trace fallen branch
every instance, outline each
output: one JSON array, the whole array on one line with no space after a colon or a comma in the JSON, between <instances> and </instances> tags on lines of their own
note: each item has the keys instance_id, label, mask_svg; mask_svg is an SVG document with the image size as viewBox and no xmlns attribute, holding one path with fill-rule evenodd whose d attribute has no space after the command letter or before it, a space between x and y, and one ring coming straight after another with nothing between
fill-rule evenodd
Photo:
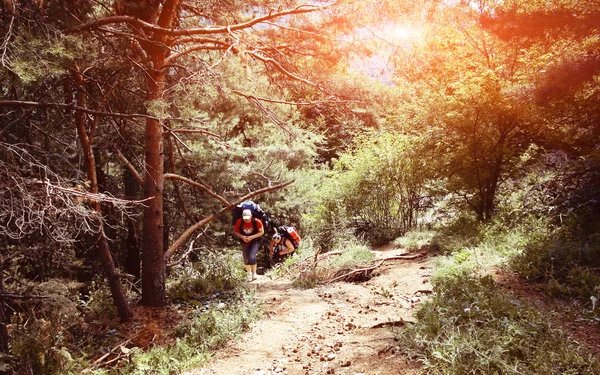
<instances>
[{"instance_id":1,"label":"fallen branch","mask_svg":"<svg viewBox=\"0 0 600 375\"><path fill-rule=\"evenodd\" d=\"M340 255L344 252L340 251L333 251L325 253L319 255L318 259L320 260L327 257L334 255Z\"/></svg>"},{"instance_id":2,"label":"fallen branch","mask_svg":"<svg viewBox=\"0 0 600 375\"><path fill-rule=\"evenodd\" d=\"M374 325L368 328L376 329L374 328L394 327L402 327L406 325L406 322L402 319L398 321L392 321L382 322Z\"/></svg>"},{"instance_id":3,"label":"fallen branch","mask_svg":"<svg viewBox=\"0 0 600 375\"><path fill-rule=\"evenodd\" d=\"M404 260L411 260L423 257L427 255L427 252L422 252L424 253L420 253L411 255L401 255L382 258L382 261L393 260L401 259Z\"/></svg>"},{"instance_id":4,"label":"fallen branch","mask_svg":"<svg viewBox=\"0 0 600 375\"><path fill-rule=\"evenodd\" d=\"M382 265L385 261L402 259L403 260L411 260L423 257L428 253L425 252L417 254L409 255L401 255L383 258L376 265L368 267L353 270L340 276L334 278L326 282L331 283L343 279L345 279L356 274L365 273L365 275L370 272Z\"/></svg>"},{"instance_id":5,"label":"fallen branch","mask_svg":"<svg viewBox=\"0 0 600 375\"><path fill-rule=\"evenodd\" d=\"M327 283L331 283L337 281L341 279L344 279L352 275L358 274L364 272L365 274L372 271L377 268L382 264L385 262L382 259L379 263L373 266L364 268L356 269L352 271L337 277L328 281Z\"/></svg>"},{"instance_id":6,"label":"fallen branch","mask_svg":"<svg viewBox=\"0 0 600 375\"><path fill-rule=\"evenodd\" d=\"M118 344L106 353L97 359L93 362L93 365L96 366L100 367L100 366L109 364L122 357L119 353L117 357L107 362L103 363L100 363L110 355L113 354L116 349L123 347L128 344L131 340L132 339L128 339Z\"/></svg>"}]
</instances>

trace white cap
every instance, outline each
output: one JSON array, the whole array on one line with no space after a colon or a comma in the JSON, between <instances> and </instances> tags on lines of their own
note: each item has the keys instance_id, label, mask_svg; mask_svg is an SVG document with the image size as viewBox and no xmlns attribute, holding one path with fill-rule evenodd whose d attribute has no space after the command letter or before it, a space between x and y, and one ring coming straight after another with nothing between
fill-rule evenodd
<instances>
[{"instance_id":1,"label":"white cap","mask_svg":"<svg viewBox=\"0 0 600 375\"><path fill-rule=\"evenodd\" d=\"M247 209L243 210L242 214L242 218L244 219L248 219L252 218L252 214L251 211L252 210Z\"/></svg>"}]
</instances>

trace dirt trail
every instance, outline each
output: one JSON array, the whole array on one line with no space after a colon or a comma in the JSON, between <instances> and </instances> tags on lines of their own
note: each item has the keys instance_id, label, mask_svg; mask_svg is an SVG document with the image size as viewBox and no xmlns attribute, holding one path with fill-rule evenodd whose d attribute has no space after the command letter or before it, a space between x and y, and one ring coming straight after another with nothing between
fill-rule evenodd
<instances>
[{"instance_id":1,"label":"dirt trail","mask_svg":"<svg viewBox=\"0 0 600 375\"><path fill-rule=\"evenodd\" d=\"M413 321L413 309L431 289L428 278L431 271L430 258L425 257L413 260L388 260L379 269L379 275L364 283L350 283L340 282L305 290L292 288L290 281L281 279L272 280L267 276L263 276L250 285L255 289L266 313L265 318L255 323L250 331L215 354L215 358L205 367L184 373L187 375L222 375L233 374L268 375L275 374L304 375L329 374L366 375L417 374L418 365L409 361L399 353L394 332L399 329L388 322ZM388 257L404 253L399 248L377 252L377 257Z\"/></svg>"}]
</instances>

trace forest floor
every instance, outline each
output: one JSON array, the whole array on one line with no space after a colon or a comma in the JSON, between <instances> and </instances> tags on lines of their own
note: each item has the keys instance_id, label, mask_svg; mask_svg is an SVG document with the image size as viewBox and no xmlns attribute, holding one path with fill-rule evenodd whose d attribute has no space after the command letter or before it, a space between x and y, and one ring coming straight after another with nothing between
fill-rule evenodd
<instances>
[{"instance_id":1,"label":"forest floor","mask_svg":"<svg viewBox=\"0 0 600 375\"><path fill-rule=\"evenodd\" d=\"M421 366L403 355L395 336L406 322L414 321L415 308L432 292L429 279L434 266L435 253L411 260L403 259L386 260L367 282L335 282L308 289L295 289L287 278L272 278L264 274L248 285L256 291L258 303L266 315L253 324L250 330L215 352L207 366L183 373L187 375L271 375L275 374L304 375L336 374L341 375L386 375L397 374L414 375L419 374ZM508 292L533 305L546 316L554 327L562 329L568 339L581 350L600 359L600 324L584 316L586 311L577 300L556 300L545 295L539 286L528 284L509 271L493 270L495 280ZM176 311L167 314L163 311L140 307L134 320L126 326L125 335L134 346L147 347L150 343L157 344L171 342L172 328L180 318ZM374 252L381 259L407 254L403 249L387 247Z\"/></svg>"},{"instance_id":2,"label":"forest floor","mask_svg":"<svg viewBox=\"0 0 600 375\"><path fill-rule=\"evenodd\" d=\"M403 355L396 340L397 333L406 322L414 321L414 310L431 292L429 277L432 271L434 256L430 255L412 260L388 260L380 266L376 275L368 281L355 283L339 282L319 286L312 289L294 289L290 281L282 278L272 279L265 275L250 284L255 290L266 316L253 324L252 328L239 339L231 342L215 353L213 358L205 367L186 372L185 375L271 375L275 374L302 375L334 374L343 375L385 375L398 374L417 375L421 366ZM494 278L509 292L526 299L548 316L554 326L562 328L571 339L588 353L600 357L600 329L597 324L580 318L578 304L571 302L558 302L544 296L541 291L504 271L497 271ZM375 253L380 258L404 254L403 249L387 248Z\"/></svg>"},{"instance_id":3,"label":"forest floor","mask_svg":"<svg viewBox=\"0 0 600 375\"><path fill-rule=\"evenodd\" d=\"M249 285L254 288L266 316L254 324L249 332L217 352L212 360L206 367L184 373L188 375L239 374L261 375L282 374L338 374L359 375L417 374L420 366L404 357L400 352L396 338L396 333L406 321L414 321L413 310L432 289L428 281L431 270L431 258L426 256L412 260L387 260L378 269L377 274L368 281L353 283L337 282L310 289L293 288L290 280L279 278L275 280L263 275ZM405 254L405 250L390 248L375 252L378 258Z\"/></svg>"}]
</instances>

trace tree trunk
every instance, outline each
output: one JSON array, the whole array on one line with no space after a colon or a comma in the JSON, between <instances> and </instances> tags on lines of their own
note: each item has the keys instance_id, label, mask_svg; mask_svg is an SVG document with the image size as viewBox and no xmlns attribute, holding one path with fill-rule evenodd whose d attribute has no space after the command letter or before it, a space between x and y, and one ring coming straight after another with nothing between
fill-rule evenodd
<instances>
[{"instance_id":1,"label":"tree trunk","mask_svg":"<svg viewBox=\"0 0 600 375\"><path fill-rule=\"evenodd\" d=\"M163 197L164 189L164 163L162 125L159 120L147 118L146 122L145 135L145 178L144 183L145 197L150 199L144 212L142 249L142 304L148 306L164 306L166 302L166 265L164 259L164 237L163 213L164 201ZM153 43L147 46L147 51L152 65L147 74L147 82L148 86L147 97L148 102L161 100L165 83L165 75L164 68L168 52L166 36L157 31L153 38ZM178 0L170 0L164 2L158 22L159 27L170 28L173 22L179 2Z\"/></svg>"},{"instance_id":2,"label":"tree trunk","mask_svg":"<svg viewBox=\"0 0 600 375\"><path fill-rule=\"evenodd\" d=\"M113 300L122 321L127 321L133 315L128 305L126 297L121 287L105 233L100 202L95 202L91 204L97 215L99 228L97 247L102 264L110 287ZM90 141L87 134L85 126L85 114L81 111L75 112L75 122L81 145L82 150L84 154L88 176L91 186L91 190L94 194L98 192L98 184L96 170L96 164ZM77 92L77 105L82 108L86 108L86 99L84 90L85 80L76 67L74 75L75 81L78 85Z\"/></svg>"},{"instance_id":3,"label":"tree trunk","mask_svg":"<svg viewBox=\"0 0 600 375\"><path fill-rule=\"evenodd\" d=\"M9 322L8 316L6 310L6 305L4 300L0 300L0 353L4 354L9 355L9 343L10 337L8 332L7 325ZM4 294L3 277L4 265L0 269L0 294ZM8 374L12 372L9 371L0 371L0 375Z\"/></svg>"}]
</instances>

